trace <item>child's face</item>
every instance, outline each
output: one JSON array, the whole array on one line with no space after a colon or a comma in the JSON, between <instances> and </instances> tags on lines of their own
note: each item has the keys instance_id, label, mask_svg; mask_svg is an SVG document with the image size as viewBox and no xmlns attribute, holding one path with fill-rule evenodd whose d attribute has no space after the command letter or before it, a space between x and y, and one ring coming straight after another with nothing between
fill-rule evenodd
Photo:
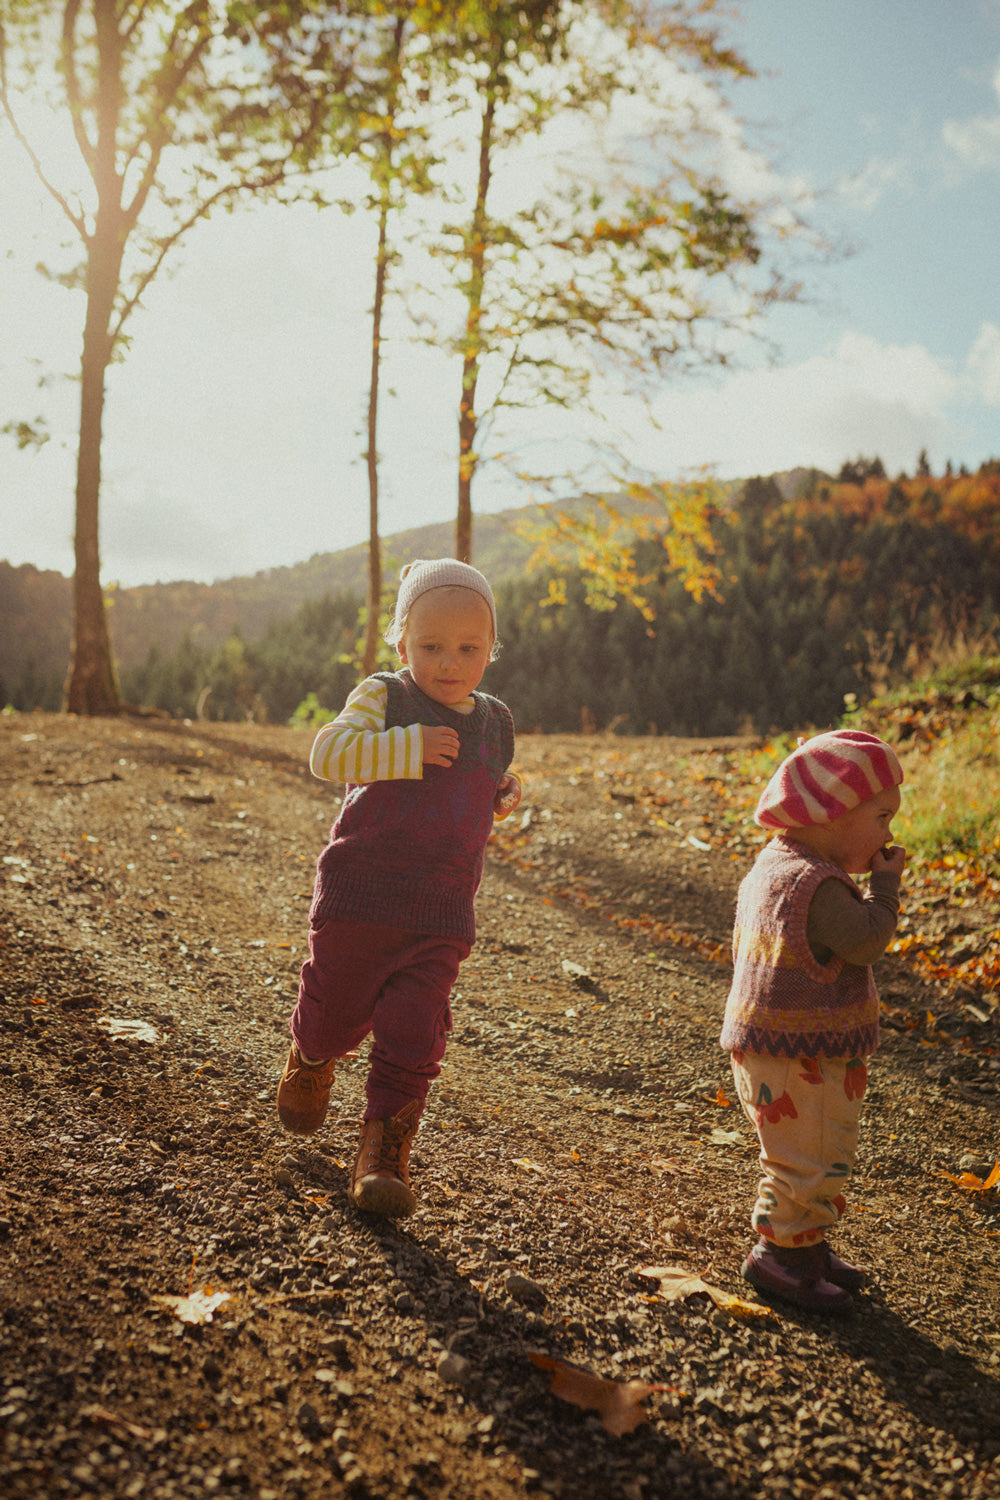
<instances>
[{"instance_id":1,"label":"child's face","mask_svg":"<svg viewBox=\"0 0 1000 1500\"><path fill-rule=\"evenodd\" d=\"M807 831L815 837L808 841L817 851L850 874L869 872L875 854L890 842L892 819L900 807L901 795L898 787L893 787L874 795L828 824Z\"/></svg>"},{"instance_id":2,"label":"child's face","mask_svg":"<svg viewBox=\"0 0 1000 1500\"><path fill-rule=\"evenodd\" d=\"M417 598L409 612L398 648L401 661L408 666L418 687L432 700L445 706L453 707L460 703L479 685L490 657L493 641L491 612L485 600L472 590L459 587L444 587L430 590Z\"/></svg>"}]
</instances>

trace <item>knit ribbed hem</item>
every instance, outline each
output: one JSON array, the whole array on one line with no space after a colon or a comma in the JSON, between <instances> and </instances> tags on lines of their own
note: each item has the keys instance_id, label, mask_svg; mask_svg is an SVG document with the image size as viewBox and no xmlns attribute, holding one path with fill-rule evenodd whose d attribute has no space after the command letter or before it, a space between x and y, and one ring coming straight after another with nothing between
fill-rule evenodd
<instances>
[{"instance_id":1,"label":"knit ribbed hem","mask_svg":"<svg viewBox=\"0 0 1000 1500\"><path fill-rule=\"evenodd\" d=\"M809 1034L766 1030L759 1027L725 1028L720 1038L720 1047L729 1052L743 1052L774 1057L803 1058L848 1058L871 1055L879 1044L879 1028L877 1024L848 1031L829 1031Z\"/></svg>"},{"instance_id":2,"label":"knit ribbed hem","mask_svg":"<svg viewBox=\"0 0 1000 1500\"><path fill-rule=\"evenodd\" d=\"M469 898L447 889L428 890L411 879L375 872L362 871L349 873L328 874L321 872L317 880L309 918L311 927L318 927L332 918L381 926L390 926L427 935L458 939L474 945L476 933L474 909Z\"/></svg>"}]
</instances>

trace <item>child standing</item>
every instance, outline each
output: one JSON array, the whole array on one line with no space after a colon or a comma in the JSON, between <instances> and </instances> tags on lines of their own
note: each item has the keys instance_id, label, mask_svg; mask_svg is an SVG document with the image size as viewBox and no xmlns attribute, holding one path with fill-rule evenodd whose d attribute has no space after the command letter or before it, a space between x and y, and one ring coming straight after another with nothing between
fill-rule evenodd
<instances>
[{"instance_id":1,"label":"child standing","mask_svg":"<svg viewBox=\"0 0 1000 1500\"><path fill-rule=\"evenodd\" d=\"M739 889L733 945L735 969L720 1041L729 1052L739 1099L759 1138L762 1174L751 1222L760 1237L740 1269L751 1285L802 1307L821 1312L845 1312L867 1276L832 1253L825 1236L846 1209L843 1193L855 1162L859 1119L867 1078L866 1059L879 1042L879 1005L871 965L884 951L896 929L905 850L889 845L891 822L900 805L901 766L892 748L870 733L840 729L804 741L778 768L759 800L754 821L774 832ZM849 876L870 871L867 895Z\"/></svg>"},{"instance_id":2,"label":"child standing","mask_svg":"<svg viewBox=\"0 0 1000 1500\"><path fill-rule=\"evenodd\" d=\"M494 817L507 816L521 799L520 781L509 770L515 737L510 712L500 700L476 691L497 645L496 608L487 578L471 566L447 558L416 562L403 569L393 622L385 637L398 649L402 670L370 676L353 691L339 717L319 731L311 752L310 769L320 778L348 784L342 808L319 861L310 915L309 958L302 968L297 1004L291 1019L292 1046L277 1093L278 1115L287 1129L306 1136L319 1129L326 1115L336 1061L372 1034L366 1106L349 1192L357 1207L392 1217L406 1216L417 1206L408 1175L409 1154L431 1081L438 1076L451 1024L450 991L475 939L474 902Z\"/></svg>"}]
</instances>

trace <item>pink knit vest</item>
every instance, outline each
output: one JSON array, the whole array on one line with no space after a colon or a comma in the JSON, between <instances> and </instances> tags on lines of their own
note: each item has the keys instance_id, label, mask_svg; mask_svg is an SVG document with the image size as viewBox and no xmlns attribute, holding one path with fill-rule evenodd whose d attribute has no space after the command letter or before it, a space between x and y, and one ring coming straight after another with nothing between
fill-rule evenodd
<instances>
[{"instance_id":1,"label":"pink knit vest","mask_svg":"<svg viewBox=\"0 0 1000 1500\"><path fill-rule=\"evenodd\" d=\"M857 886L840 867L823 859L792 840L778 835L765 846L739 888L733 943L734 973L719 1044L727 1050L788 1057L855 1057L873 1052L879 1040L879 1005L871 966L852 965L835 956L823 965L813 956L806 937L809 904L821 881L832 878L842 881L862 899Z\"/></svg>"}]
</instances>

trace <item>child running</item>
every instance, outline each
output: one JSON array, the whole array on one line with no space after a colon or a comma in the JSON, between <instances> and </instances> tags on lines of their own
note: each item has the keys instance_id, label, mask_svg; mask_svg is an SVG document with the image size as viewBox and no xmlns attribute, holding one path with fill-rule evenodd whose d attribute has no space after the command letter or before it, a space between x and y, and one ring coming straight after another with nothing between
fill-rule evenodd
<instances>
[{"instance_id":1,"label":"child running","mask_svg":"<svg viewBox=\"0 0 1000 1500\"><path fill-rule=\"evenodd\" d=\"M341 715L318 732L309 760L313 775L347 786L341 810L318 862L310 915L309 952L290 1025L292 1045L276 1097L279 1116L286 1129L305 1136L320 1129L327 1112L336 1062L372 1034L365 1114L348 1192L359 1208L398 1219L413 1212L417 1201L408 1181L410 1151L431 1081L439 1075L451 1025L450 992L475 939L474 899L494 818L509 815L521 799L520 781L509 769L515 745L511 713L501 701L476 690L497 647L496 607L490 585L478 569L448 558L416 561L403 569L392 626L385 634L402 661L401 671L374 674L353 690Z\"/></svg>"},{"instance_id":2,"label":"child running","mask_svg":"<svg viewBox=\"0 0 1000 1500\"><path fill-rule=\"evenodd\" d=\"M774 833L739 888L733 944L735 970L720 1041L730 1053L736 1090L759 1139L762 1176L750 1223L760 1236L740 1270L754 1287L807 1309L825 1313L845 1312L868 1276L834 1254L825 1237L847 1208L843 1194L856 1158L859 1118L867 1080L866 1059L879 1042L879 1006L871 965L884 951L896 930L905 850L889 845L891 822L900 805L901 766L892 748L870 733L840 729L804 741L778 768L759 799L754 821ZM865 894L849 876L871 872Z\"/></svg>"}]
</instances>

